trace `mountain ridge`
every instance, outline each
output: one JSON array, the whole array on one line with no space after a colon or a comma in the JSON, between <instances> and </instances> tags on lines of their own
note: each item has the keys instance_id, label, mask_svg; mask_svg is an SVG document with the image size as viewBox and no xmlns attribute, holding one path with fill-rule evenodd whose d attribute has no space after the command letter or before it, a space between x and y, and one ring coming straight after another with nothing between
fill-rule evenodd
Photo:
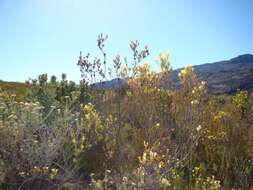
<instances>
[{"instance_id":1,"label":"mountain ridge","mask_svg":"<svg viewBox=\"0 0 253 190\"><path fill-rule=\"evenodd\" d=\"M201 80L207 81L209 91L213 94L232 94L237 92L237 90L244 90L248 91L253 92L253 54L243 54L236 57L226 60L211 63L207 63L198 65L194 65L193 67L198 79ZM103 90L119 88L126 83L127 79L119 79L114 79L98 83L92 84L92 87L96 89L103 89ZM0 80L0 88L5 89L11 90L15 93L23 92L25 90L22 88L29 88L25 83L15 82L9 82ZM174 87L177 88L179 87L180 83L178 76L178 72L184 68L179 68L172 71L171 75Z\"/></svg>"},{"instance_id":2,"label":"mountain ridge","mask_svg":"<svg viewBox=\"0 0 253 190\"><path fill-rule=\"evenodd\" d=\"M236 57L226 60L211 63L207 63L198 65L194 65L193 67L198 79L201 80L207 81L209 91L214 94L221 94L225 93L230 94L237 92L237 90L242 90L253 91L253 54L243 54ZM124 84L127 79L113 79L111 80L91 85L97 89L110 89L117 88ZM176 88L180 85L178 75L179 71L184 68L178 68L180 69L173 70L171 74L173 83Z\"/></svg>"}]
</instances>

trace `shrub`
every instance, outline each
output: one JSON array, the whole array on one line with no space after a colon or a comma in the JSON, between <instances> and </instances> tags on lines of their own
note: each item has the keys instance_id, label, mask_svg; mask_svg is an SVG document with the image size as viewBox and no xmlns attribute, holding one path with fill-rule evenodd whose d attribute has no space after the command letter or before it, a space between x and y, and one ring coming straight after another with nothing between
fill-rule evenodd
<instances>
[{"instance_id":1,"label":"shrub","mask_svg":"<svg viewBox=\"0 0 253 190\"><path fill-rule=\"evenodd\" d=\"M129 46L133 52L133 65L129 64L126 58L124 63L122 59L118 54L113 60L111 70L106 62L106 54L104 48L107 37L101 34L98 38L98 47L102 54L102 58L91 60L89 54L84 57L80 55L78 63L82 74L82 79L79 85L66 79L66 75L62 75L60 82L53 75L49 81L47 74L40 75L38 79L30 80L30 88L27 98L22 101L5 90L0 92L0 188L5 190L24 189L59 189L63 190L84 189L169 189L179 190L184 189L190 190L251 189L253 185L253 145L252 141L253 101L252 94L242 91L232 96L214 97L208 93L207 82L199 81L192 66L188 66L179 72L180 88L174 88L171 78L171 68L168 53L158 54L157 61L160 66L160 72L151 71L149 63L144 60L150 54L147 46L140 50L139 41L132 41ZM95 89L92 83L98 81L107 79L111 74L117 77L118 87L110 90Z\"/></svg>"}]
</instances>

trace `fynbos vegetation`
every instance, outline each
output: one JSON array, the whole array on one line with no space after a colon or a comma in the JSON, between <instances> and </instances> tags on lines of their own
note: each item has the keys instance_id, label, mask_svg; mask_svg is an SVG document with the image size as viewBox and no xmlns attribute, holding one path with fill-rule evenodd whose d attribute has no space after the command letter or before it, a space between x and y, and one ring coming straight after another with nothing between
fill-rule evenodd
<instances>
[{"instance_id":1,"label":"fynbos vegetation","mask_svg":"<svg viewBox=\"0 0 253 190\"><path fill-rule=\"evenodd\" d=\"M97 44L101 52L101 57L92 58L88 53L85 57L81 53L78 62L81 73L81 80L80 84L68 81L65 74L59 82L54 76L49 80L47 74L42 74L36 79L28 81L29 85L26 96L21 99L5 90L0 90L0 189L7 190L30 190L34 189L53 190L76 190L80 189L103 190L154 190L158 189L179 190L188 190L249 189L253 188L253 130L252 126L253 118L253 96L250 92L240 91L232 96L214 96L209 94L206 81L198 81L192 66L188 66L179 73L180 85L179 89L174 89L170 75L172 71L168 53L160 53L155 61L160 65L160 72L153 72L145 58L150 54L147 46L141 49L138 41L132 41L129 46L133 53L133 58L129 59L116 55L112 62L112 69L107 63L107 57L104 48L107 37L101 34L98 38ZM117 88L109 90L100 90L93 88L93 83L107 80L112 77L116 78L120 84L124 78L125 83Z\"/></svg>"}]
</instances>

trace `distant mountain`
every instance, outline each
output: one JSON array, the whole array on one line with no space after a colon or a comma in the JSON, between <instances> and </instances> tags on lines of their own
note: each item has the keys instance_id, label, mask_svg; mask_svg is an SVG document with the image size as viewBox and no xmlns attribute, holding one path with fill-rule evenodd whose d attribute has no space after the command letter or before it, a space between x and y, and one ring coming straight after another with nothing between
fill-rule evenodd
<instances>
[{"instance_id":1,"label":"distant mountain","mask_svg":"<svg viewBox=\"0 0 253 190\"><path fill-rule=\"evenodd\" d=\"M198 79L203 80L208 82L208 88L211 93L216 94L220 94L225 93L230 94L235 93L238 89L243 90L253 91L253 55L249 54L245 54L228 60L212 63L208 63L200 65L193 66ZM97 83L92 86L98 89L110 89L117 88L125 83L127 79L122 80L114 79L113 80L102 82L104 83ZM179 82L178 73L183 68L172 71L172 77L173 83L176 88L179 86Z\"/></svg>"},{"instance_id":2,"label":"distant mountain","mask_svg":"<svg viewBox=\"0 0 253 190\"><path fill-rule=\"evenodd\" d=\"M126 85L127 79L120 79L116 78L114 79L102 82L95 83L91 85L92 87L92 88L100 90L115 89L116 89L124 85L125 83Z\"/></svg>"},{"instance_id":3,"label":"distant mountain","mask_svg":"<svg viewBox=\"0 0 253 190\"><path fill-rule=\"evenodd\" d=\"M231 94L235 93L238 89L241 90L253 91L253 55L249 54L245 54L228 60L212 63L209 63L193 66L198 79L203 80L208 82L208 88L210 93L217 94L221 94L225 93L227 94ZM22 95L24 98L26 90L29 88L29 85L23 83L13 82L5 82L0 79L0 89L7 90L13 93ZM118 88L127 83L127 79L121 80L117 79L107 81L93 84L93 88L98 89L113 89ZM179 72L182 68L172 71L172 78L175 89L180 85L178 75Z\"/></svg>"}]
</instances>

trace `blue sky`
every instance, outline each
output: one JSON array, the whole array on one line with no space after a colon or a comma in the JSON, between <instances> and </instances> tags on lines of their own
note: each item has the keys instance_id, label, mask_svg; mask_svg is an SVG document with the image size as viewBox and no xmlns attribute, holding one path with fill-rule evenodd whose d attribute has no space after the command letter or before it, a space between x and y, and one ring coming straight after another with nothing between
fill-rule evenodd
<instances>
[{"instance_id":1,"label":"blue sky","mask_svg":"<svg viewBox=\"0 0 253 190\"><path fill-rule=\"evenodd\" d=\"M67 73L68 78L76 81L80 79L79 69L76 65L80 50L96 55L98 51L96 47L96 39L98 34L102 32L109 35L105 50L109 54L109 63L114 55L119 53L123 56L130 56L129 41L137 39L143 45L147 44L151 52L149 60L153 63L152 67L156 69L154 58L160 51L170 51L172 68L178 68L190 64L198 64L228 59L244 53L253 53L253 0L247 0L0 0L0 79L10 81L24 81L30 77L33 78L42 73L54 74L59 77L61 73Z\"/></svg>"}]
</instances>

